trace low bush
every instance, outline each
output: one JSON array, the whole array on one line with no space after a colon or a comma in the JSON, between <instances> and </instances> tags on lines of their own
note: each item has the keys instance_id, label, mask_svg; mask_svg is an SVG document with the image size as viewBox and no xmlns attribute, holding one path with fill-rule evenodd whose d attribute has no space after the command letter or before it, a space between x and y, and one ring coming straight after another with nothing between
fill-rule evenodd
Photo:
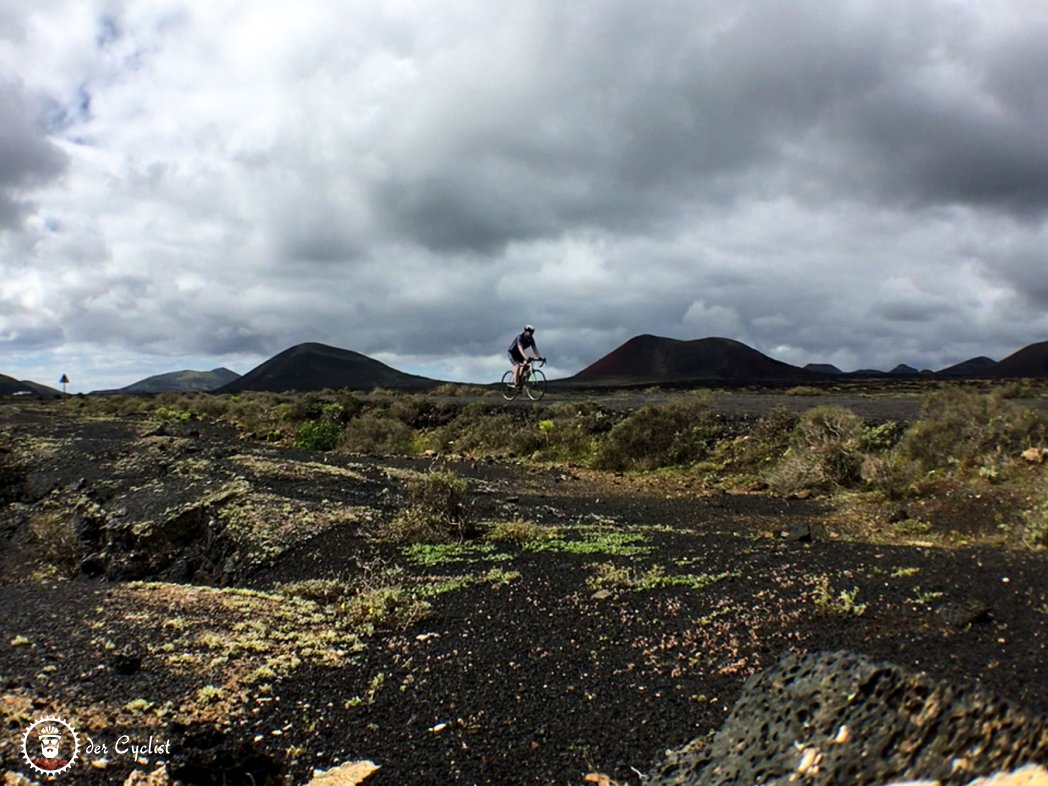
<instances>
[{"instance_id":1,"label":"low bush","mask_svg":"<svg viewBox=\"0 0 1048 786\"><path fill-rule=\"evenodd\" d=\"M770 490L781 495L788 495L807 490L827 488L831 485L830 479L821 464L818 458L809 453L790 452L776 463L764 476Z\"/></svg>"},{"instance_id":2,"label":"low bush","mask_svg":"<svg viewBox=\"0 0 1048 786\"><path fill-rule=\"evenodd\" d=\"M508 521L495 522L486 533L485 538L490 541L497 542L508 542L525 543L544 540L556 539L560 535L556 529L518 518Z\"/></svg>"},{"instance_id":3,"label":"low bush","mask_svg":"<svg viewBox=\"0 0 1048 786\"><path fill-rule=\"evenodd\" d=\"M394 585L365 590L346 600L342 606L348 621L353 627L370 633L376 629L405 629L427 617L431 610L431 605L400 585Z\"/></svg>"},{"instance_id":4,"label":"low bush","mask_svg":"<svg viewBox=\"0 0 1048 786\"><path fill-rule=\"evenodd\" d=\"M799 419L796 414L782 407L775 407L732 438L719 441L712 449L711 460L717 462L721 471L741 477L748 477L751 481L784 456L789 449L793 433Z\"/></svg>"},{"instance_id":5,"label":"low bush","mask_svg":"<svg viewBox=\"0 0 1048 786\"><path fill-rule=\"evenodd\" d=\"M855 413L843 407L828 405L811 408L801 416L796 428L797 444L816 451L847 445L855 446L863 430L863 422Z\"/></svg>"},{"instance_id":6,"label":"low bush","mask_svg":"<svg viewBox=\"0 0 1048 786\"><path fill-rule=\"evenodd\" d=\"M343 451L384 455L408 455L414 452L414 436L411 428L399 420L389 417L369 413L351 420L342 431L339 446Z\"/></svg>"},{"instance_id":7,"label":"low bush","mask_svg":"<svg viewBox=\"0 0 1048 786\"><path fill-rule=\"evenodd\" d=\"M895 447L906 433L906 426L896 421L889 421L882 423L863 427L862 431L858 439L858 448L867 453L873 453L889 451Z\"/></svg>"},{"instance_id":8,"label":"low bush","mask_svg":"<svg viewBox=\"0 0 1048 786\"><path fill-rule=\"evenodd\" d=\"M472 404L463 409L458 416L432 433L430 440L433 446L441 452L453 452L465 454L484 455L514 453L515 441L519 447L519 434L526 426L507 413L495 412L483 406Z\"/></svg>"},{"instance_id":9,"label":"low bush","mask_svg":"<svg viewBox=\"0 0 1048 786\"><path fill-rule=\"evenodd\" d=\"M982 394L959 387L950 387L929 395L923 402L921 418L907 431L898 444L898 449L903 456L914 462L925 472L948 469L962 474L990 466L996 474L1007 467L1008 459L1014 458L1031 445L1043 444L1048 438L1048 415L1018 405L995 394Z\"/></svg>"},{"instance_id":10,"label":"low bush","mask_svg":"<svg viewBox=\"0 0 1048 786\"><path fill-rule=\"evenodd\" d=\"M471 502L468 496L468 484L466 480L450 472L437 471L409 480L407 484L409 503L384 529L385 538L400 543L430 543L465 538L477 533Z\"/></svg>"},{"instance_id":11,"label":"low bush","mask_svg":"<svg viewBox=\"0 0 1048 786\"><path fill-rule=\"evenodd\" d=\"M848 485L859 480L864 457L859 447L859 440L863 432L863 421L850 410L835 406L820 406L807 411L799 419L791 437L789 449L783 457L766 475L769 486L776 492L786 494L803 490Z\"/></svg>"},{"instance_id":12,"label":"low bush","mask_svg":"<svg viewBox=\"0 0 1048 786\"><path fill-rule=\"evenodd\" d=\"M813 589L813 600L816 607L822 613L841 617L862 616L867 612L868 604L856 601L860 591L858 587L847 590L834 591L831 586L829 577L824 575L816 578Z\"/></svg>"},{"instance_id":13,"label":"low bush","mask_svg":"<svg viewBox=\"0 0 1048 786\"><path fill-rule=\"evenodd\" d=\"M921 492L926 473L923 472L917 463L907 458L897 451L892 451L882 455L869 455L865 457L860 469L860 477L870 487L884 494L890 499L901 499Z\"/></svg>"},{"instance_id":14,"label":"low bush","mask_svg":"<svg viewBox=\"0 0 1048 786\"><path fill-rule=\"evenodd\" d=\"M58 511L45 511L32 514L29 520L28 530L34 545L34 551L45 563L50 565L63 575L69 576L74 575L78 566L82 548L72 516Z\"/></svg>"},{"instance_id":15,"label":"low bush","mask_svg":"<svg viewBox=\"0 0 1048 786\"><path fill-rule=\"evenodd\" d=\"M597 448L594 464L597 468L613 470L649 470L665 467L691 464L705 457L720 435L721 429L712 414L709 397L698 396L691 399L646 406L613 427Z\"/></svg>"},{"instance_id":16,"label":"low bush","mask_svg":"<svg viewBox=\"0 0 1048 786\"><path fill-rule=\"evenodd\" d=\"M328 422L309 422L302 425L297 432L294 444L296 448L306 450L329 451L334 449L338 443L342 428L338 423Z\"/></svg>"},{"instance_id":17,"label":"low bush","mask_svg":"<svg viewBox=\"0 0 1048 786\"><path fill-rule=\"evenodd\" d=\"M521 455L527 455L526 450L536 453L542 458L563 461L587 461L593 456L599 433L608 431L611 427L600 409L567 405L555 405L539 412L538 419L528 435L527 444L515 443Z\"/></svg>"},{"instance_id":18,"label":"low bush","mask_svg":"<svg viewBox=\"0 0 1048 786\"><path fill-rule=\"evenodd\" d=\"M1023 525L1022 540L1027 546L1033 549L1043 549L1048 548L1048 500L1046 500L1026 514Z\"/></svg>"}]
</instances>

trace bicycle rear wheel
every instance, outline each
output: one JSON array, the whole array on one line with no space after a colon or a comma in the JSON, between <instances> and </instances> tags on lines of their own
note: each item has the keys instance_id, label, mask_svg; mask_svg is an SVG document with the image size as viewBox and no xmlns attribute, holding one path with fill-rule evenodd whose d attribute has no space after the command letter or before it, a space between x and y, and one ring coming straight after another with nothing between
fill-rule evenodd
<instances>
[{"instance_id":1,"label":"bicycle rear wheel","mask_svg":"<svg viewBox=\"0 0 1048 786\"><path fill-rule=\"evenodd\" d=\"M529 399L533 401L538 401L544 396L546 385L546 378L543 371L536 369L532 369L529 376L524 385L525 391Z\"/></svg>"},{"instance_id":2,"label":"bicycle rear wheel","mask_svg":"<svg viewBox=\"0 0 1048 786\"><path fill-rule=\"evenodd\" d=\"M513 371L509 369L503 376L501 382L503 398L508 401L513 401L519 394L519 390L513 385Z\"/></svg>"}]
</instances>

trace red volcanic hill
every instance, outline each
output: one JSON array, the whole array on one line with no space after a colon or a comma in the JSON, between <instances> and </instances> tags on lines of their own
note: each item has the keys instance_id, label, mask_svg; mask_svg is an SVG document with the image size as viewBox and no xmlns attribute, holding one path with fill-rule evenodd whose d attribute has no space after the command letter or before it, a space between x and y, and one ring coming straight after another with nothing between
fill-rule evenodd
<instances>
[{"instance_id":1,"label":"red volcanic hill","mask_svg":"<svg viewBox=\"0 0 1048 786\"><path fill-rule=\"evenodd\" d=\"M571 383L630 384L653 382L722 381L739 383L758 382L787 382L809 380L818 376L806 370L773 359L735 340L714 337L694 340L680 340L649 335L642 335L633 338L570 378Z\"/></svg>"},{"instance_id":2,"label":"red volcanic hill","mask_svg":"<svg viewBox=\"0 0 1048 786\"><path fill-rule=\"evenodd\" d=\"M1023 377L1048 377L1048 341L1038 342L1019 350L1003 359L992 368L991 372L994 377L1014 378Z\"/></svg>"},{"instance_id":3,"label":"red volcanic hill","mask_svg":"<svg viewBox=\"0 0 1048 786\"><path fill-rule=\"evenodd\" d=\"M303 343L287 349L216 391L222 393L233 393L243 391L313 391L327 388L336 389L370 390L378 387L394 389L422 390L439 385L439 381L404 373L360 353L316 343Z\"/></svg>"}]
</instances>

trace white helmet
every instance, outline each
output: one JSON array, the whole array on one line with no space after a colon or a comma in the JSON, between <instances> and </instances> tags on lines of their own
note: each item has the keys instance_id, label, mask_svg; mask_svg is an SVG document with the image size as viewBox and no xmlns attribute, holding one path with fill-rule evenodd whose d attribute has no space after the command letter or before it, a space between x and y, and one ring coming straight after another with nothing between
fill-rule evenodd
<instances>
[{"instance_id":1,"label":"white helmet","mask_svg":"<svg viewBox=\"0 0 1048 786\"><path fill-rule=\"evenodd\" d=\"M527 324L524 329L525 332L534 332L535 328L530 324Z\"/></svg>"}]
</instances>

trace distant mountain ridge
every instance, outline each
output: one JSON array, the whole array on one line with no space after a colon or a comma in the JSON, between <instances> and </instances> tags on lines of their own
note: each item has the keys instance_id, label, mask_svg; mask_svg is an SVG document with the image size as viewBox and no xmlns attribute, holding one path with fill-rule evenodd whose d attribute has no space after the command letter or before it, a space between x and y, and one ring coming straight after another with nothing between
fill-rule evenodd
<instances>
[{"instance_id":1,"label":"distant mountain ridge","mask_svg":"<svg viewBox=\"0 0 1048 786\"><path fill-rule=\"evenodd\" d=\"M720 337L689 340L681 340L645 334L631 339L567 380L576 383L595 383L608 384L621 383L689 381L780 382L803 381L817 378L812 372L773 359L738 341Z\"/></svg>"},{"instance_id":2,"label":"distant mountain ridge","mask_svg":"<svg viewBox=\"0 0 1048 786\"><path fill-rule=\"evenodd\" d=\"M424 390L443 383L425 377L404 373L363 354L318 343L303 343L287 349L238 378L218 389L220 393L234 393L244 391L312 391L326 388L337 389L370 390L378 387L401 390Z\"/></svg>"},{"instance_id":3,"label":"distant mountain ridge","mask_svg":"<svg viewBox=\"0 0 1048 786\"><path fill-rule=\"evenodd\" d=\"M172 393L211 392L239 378L238 374L224 367L207 371L185 370L154 375L119 389L92 391L96 394L128 394L143 393L147 394Z\"/></svg>"},{"instance_id":4,"label":"distant mountain ridge","mask_svg":"<svg viewBox=\"0 0 1048 786\"><path fill-rule=\"evenodd\" d=\"M944 379L1048 378L1048 340L1031 344L998 361L981 355L934 372L900 364L888 372L869 368L845 373L832 364L810 363L801 368L774 359L738 341L722 337L682 340L645 334L633 337L571 377L552 381L570 387L689 383L762 384L793 384L818 381L915 376ZM233 393L250 390L277 392L334 389L370 390L376 388L423 391L444 383L440 380L405 373L360 353L318 343L304 343L289 347L242 376L220 367L207 372L185 370L155 375L117 390L92 391L96 394L127 393L202 392ZM63 394L54 388L0 374L0 396L30 395L55 396Z\"/></svg>"},{"instance_id":5,"label":"distant mountain ridge","mask_svg":"<svg viewBox=\"0 0 1048 786\"><path fill-rule=\"evenodd\" d=\"M860 379L865 377L983 378L1048 377L1048 341L1035 343L1021 349L998 362L986 357L977 357L938 371L922 370L901 362L889 371L865 368L845 373L832 364L810 363L802 368L775 360L740 342L731 339L715 337L691 340L681 340L645 334L632 338L563 382L570 384L597 384L601 385L686 382L765 383L783 383L824 380L830 377Z\"/></svg>"}]
</instances>

